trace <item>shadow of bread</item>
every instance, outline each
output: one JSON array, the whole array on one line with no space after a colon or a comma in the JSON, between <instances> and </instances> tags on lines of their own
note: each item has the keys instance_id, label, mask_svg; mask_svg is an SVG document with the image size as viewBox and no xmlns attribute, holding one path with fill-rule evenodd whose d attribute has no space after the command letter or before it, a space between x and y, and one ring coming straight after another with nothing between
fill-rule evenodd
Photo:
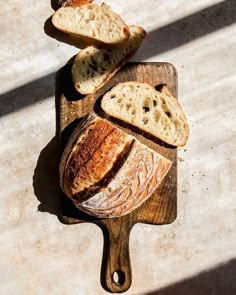
<instances>
[{"instance_id":1,"label":"shadow of bread","mask_svg":"<svg viewBox=\"0 0 236 295\"><path fill-rule=\"evenodd\" d=\"M98 218L91 216L79 210L73 203L71 199L69 199L61 190L61 197L60 195L61 201L61 213L58 217L61 223L62 222L64 224L75 224L85 222L92 222L96 223L97 220L98 222Z\"/></svg>"},{"instance_id":2,"label":"shadow of bread","mask_svg":"<svg viewBox=\"0 0 236 295\"><path fill-rule=\"evenodd\" d=\"M60 6L57 2L59 1L53 0L49 1L51 2L50 5L51 3L51 8L56 11L59 7L60 9Z\"/></svg>"},{"instance_id":3,"label":"shadow of bread","mask_svg":"<svg viewBox=\"0 0 236 295\"><path fill-rule=\"evenodd\" d=\"M59 173L58 168L60 157L60 144L58 138L53 137L49 143L44 147L40 153L35 169L34 168L33 183L34 193L40 203L38 206L38 211L43 212L47 212L54 215L59 216L61 212L60 188L59 181Z\"/></svg>"},{"instance_id":4,"label":"shadow of bread","mask_svg":"<svg viewBox=\"0 0 236 295\"><path fill-rule=\"evenodd\" d=\"M61 69L59 80L59 85L61 89L61 92L59 93L63 93L64 97L69 101L77 101L81 99L85 98L86 95L83 95L81 94L75 89L74 84L72 78L72 74L71 70L72 66L72 63L71 63L74 57L73 58L69 60L67 64Z\"/></svg>"},{"instance_id":5,"label":"shadow of bread","mask_svg":"<svg viewBox=\"0 0 236 295\"><path fill-rule=\"evenodd\" d=\"M38 206L38 211L43 212L47 212L51 214L56 215L60 222L64 223L68 223L68 219L77 219L75 223L87 221L87 222L96 220L97 219L84 213L77 209L69 198L65 196L61 189L59 181L59 165L62 151L75 127L79 123L80 122L76 120L69 125L63 132L61 136L64 139L60 141L58 137L53 137L49 143L42 149L38 158L36 166L34 170L33 179L33 185L34 193L36 197L40 203ZM64 215L67 218L63 218Z\"/></svg>"}]
</instances>

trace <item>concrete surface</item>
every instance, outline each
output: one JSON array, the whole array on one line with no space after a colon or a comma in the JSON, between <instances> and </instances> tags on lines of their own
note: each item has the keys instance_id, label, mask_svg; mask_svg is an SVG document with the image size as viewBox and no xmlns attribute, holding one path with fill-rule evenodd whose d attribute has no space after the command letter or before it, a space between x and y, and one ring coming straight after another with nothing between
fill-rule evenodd
<instances>
[{"instance_id":1,"label":"concrete surface","mask_svg":"<svg viewBox=\"0 0 236 295\"><path fill-rule=\"evenodd\" d=\"M178 218L173 224L162 226L136 225L131 233L130 247L133 275L132 287L125 294L215 294L236 294L236 160L236 119L236 92L235 88L236 76L236 1L193 0L187 1L155 0L117 1L111 0L106 2L130 24L142 25L149 34L133 61L163 61L173 63L178 70L179 99L187 115L190 125L190 137L186 147L179 149L178 176ZM49 19L55 6L48 1L30 1L26 4L18 0L1 3L0 18L1 35L0 76L0 168L0 199L0 293L6 295L77 294L108 294L100 285L100 273L103 245L103 236L99 228L90 224L67 226L60 223L56 215L58 211L57 182L58 143L55 137L56 122L55 107L55 74L78 50L71 41L66 39L51 26Z\"/></svg>"}]
</instances>

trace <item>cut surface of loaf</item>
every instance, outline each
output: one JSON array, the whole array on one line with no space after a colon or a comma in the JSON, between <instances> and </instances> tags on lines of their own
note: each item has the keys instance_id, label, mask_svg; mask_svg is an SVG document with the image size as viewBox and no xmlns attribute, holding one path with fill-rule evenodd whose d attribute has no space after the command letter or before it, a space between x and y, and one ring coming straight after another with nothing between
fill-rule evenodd
<instances>
[{"instance_id":1,"label":"cut surface of loaf","mask_svg":"<svg viewBox=\"0 0 236 295\"><path fill-rule=\"evenodd\" d=\"M123 42L128 39L129 35L129 29L128 27L118 14L112 11L110 7L105 4L103 4L100 6L94 3L90 3L77 7L73 7L69 6L60 8L53 14L52 18L52 22L55 27L60 30L80 37L88 38L108 44L118 44Z\"/></svg>"},{"instance_id":2,"label":"cut surface of loaf","mask_svg":"<svg viewBox=\"0 0 236 295\"><path fill-rule=\"evenodd\" d=\"M80 51L76 57L73 63L72 70L72 76L75 88L82 94L89 94L94 92L105 84L122 66L137 50L141 44L146 34L145 30L141 27L135 26L129 26L130 36L128 40L123 43L118 47L100 48L100 49L93 46L90 46Z\"/></svg>"},{"instance_id":3,"label":"cut surface of loaf","mask_svg":"<svg viewBox=\"0 0 236 295\"><path fill-rule=\"evenodd\" d=\"M119 217L128 214L140 206L151 196L167 173L171 165L170 161L141 143L132 136L127 134L111 123L91 113L87 115L74 131L68 142L61 159L60 166L60 184L62 189L69 198L71 198L77 208L90 215L100 218L104 218Z\"/></svg>"},{"instance_id":4,"label":"cut surface of loaf","mask_svg":"<svg viewBox=\"0 0 236 295\"><path fill-rule=\"evenodd\" d=\"M175 97L173 97L167 87L163 86L159 92L153 87L146 83L131 81L129 82L120 83L114 87L103 96L101 103L103 110L110 115L139 128L149 133L167 143L174 146L181 146L185 145L189 135L189 129L186 117L179 103Z\"/></svg>"}]
</instances>

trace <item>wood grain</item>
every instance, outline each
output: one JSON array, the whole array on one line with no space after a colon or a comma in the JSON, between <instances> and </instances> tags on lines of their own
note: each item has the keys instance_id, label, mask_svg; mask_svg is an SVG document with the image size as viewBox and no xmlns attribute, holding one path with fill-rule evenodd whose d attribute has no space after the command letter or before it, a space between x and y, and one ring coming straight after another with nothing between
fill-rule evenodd
<instances>
[{"instance_id":1,"label":"wood grain","mask_svg":"<svg viewBox=\"0 0 236 295\"><path fill-rule=\"evenodd\" d=\"M167 84L172 93L177 97L177 76L175 68L170 63L128 63L102 88L92 95L83 96L76 92L71 81L71 64L68 64L62 69L60 77L60 88L59 124L61 139L61 145L62 151L74 128L78 124L80 119L85 116L88 112L93 111L100 116L109 120L122 129L138 138L141 142L147 145L174 162L171 168L164 180L152 196L140 207L131 213L120 218L106 219L97 219L80 212L67 197L62 194L62 209L61 222L68 224L73 224L85 222L92 222L97 224L102 230L104 234L104 251L101 275L101 282L104 288L112 292L124 292L131 286L131 268L129 254L129 235L132 228L136 223L140 222L152 224L168 224L175 220L177 213L177 148L168 145L156 139L152 136L138 129L116 119L110 117L102 111L100 104L101 98L104 93L119 82L132 81L146 82L158 88L158 85ZM115 281L113 275L115 271L119 280Z\"/></svg>"}]
</instances>

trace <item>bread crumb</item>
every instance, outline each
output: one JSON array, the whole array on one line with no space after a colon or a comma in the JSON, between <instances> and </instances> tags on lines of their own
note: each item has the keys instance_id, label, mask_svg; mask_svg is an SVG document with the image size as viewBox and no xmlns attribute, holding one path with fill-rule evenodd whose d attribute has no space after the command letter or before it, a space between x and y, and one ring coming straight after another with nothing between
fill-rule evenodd
<instances>
[{"instance_id":1,"label":"bread crumb","mask_svg":"<svg viewBox=\"0 0 236 295\"><path fill-rule=\"evenodd\" d=\"M178 159L180 162L184 162L184 159L180 157L178 157Z\"/></svg>"}]
</instances>

